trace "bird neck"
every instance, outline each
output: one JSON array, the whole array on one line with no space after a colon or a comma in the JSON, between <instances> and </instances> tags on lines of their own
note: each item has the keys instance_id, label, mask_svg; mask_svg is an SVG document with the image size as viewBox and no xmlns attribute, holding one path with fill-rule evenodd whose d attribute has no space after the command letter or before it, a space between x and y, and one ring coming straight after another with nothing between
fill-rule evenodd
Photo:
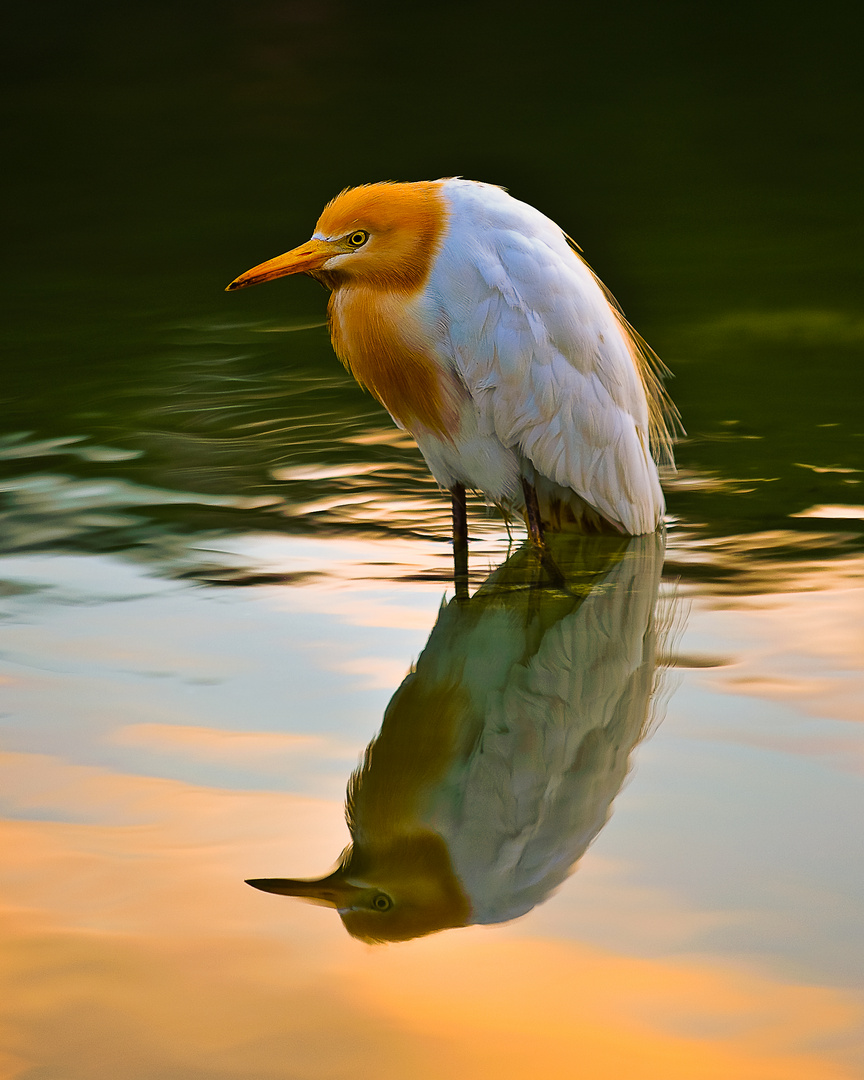
<instances>
[{"instance_id":1,"label":"bird neck","mask_svg":"<svg viewBox=\"0 0 864 1080\"><path fill-rule=\"evenodd\" d=\"M473 732L470 720L471 704L467 694L457 683L429 685L413 671L397 690L388 706L380 732L367 749L362 766L353 774L348 791L347 816L355 839L362 837L363 843L387 846L397 837L409 836L428 830L425 815L436 791L452 768L463 757L466 728Z\"/></svg>"},{"instance_id":2,"label":"bird neck","mask_svg":"<svg viewBox=\"0 0 864 1080\"><path fill-rule=\"evenodd\" d=\"M329 307L330 334L335 352L352 376L383 405L400 426L412 432L427 431L447 437L458 427L458 414L452 380L430 352L429 345L418 330L418 318L411 301L398 294L387 294L365 284L353 284L334 290Z\"/></svg>"}]
</instances>

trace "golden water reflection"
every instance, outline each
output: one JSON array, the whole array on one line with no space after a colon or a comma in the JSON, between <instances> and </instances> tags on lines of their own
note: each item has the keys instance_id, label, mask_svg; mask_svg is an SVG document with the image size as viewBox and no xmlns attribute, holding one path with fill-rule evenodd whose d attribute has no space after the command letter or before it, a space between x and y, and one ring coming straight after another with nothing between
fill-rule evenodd
<instances>
[{"instance_id":1,"label":"golden water reflection","mask_svg":"<svg viewBox=\"0 0 864 1080\"><path fill-rule=\"evenodd\" d=\"M838 990L792 982L702 957L639 959L577 942L536 939L519 932L525 921L490 935L479 928L433 937L393 950L373 950L350 942L315 910L296 907L291 919L271 918L239 880L248 859L275 857L286 825L308 849L333 842L338 826L336 807L292 796L214 791L150 778L112 777L100 771L67 767L53 776L78 808L92 802L139 823L119 826L6 821L1 839L12 886L3 901L0 988L3 999L1 1075L18 1080L47 1077L74 1080L231 1077L296 1078L315 1076L373 1075L389 1080L442 1076L520 1079L553 1071L570 1076L576 1059L585 1075L636 1076L650 1080L727 1080L852 1080L858 1073L842 1060L849 1029L863 1017L853 998ZM34 774L49 763L30 761Z\"/></svg>"}]
</instances>

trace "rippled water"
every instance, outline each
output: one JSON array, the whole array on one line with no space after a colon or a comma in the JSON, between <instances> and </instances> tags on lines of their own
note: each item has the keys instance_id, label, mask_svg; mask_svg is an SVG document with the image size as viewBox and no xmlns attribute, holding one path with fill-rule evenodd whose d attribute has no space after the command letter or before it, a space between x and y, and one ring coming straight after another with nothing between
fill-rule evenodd
<instances>
[{"instance_id":1,"label":"rippled water","mask_svg":"<svg viewBox=\"0 0 864 1080\"><path fill-rule=\"evenodd\" d=\"M403 47L418 31L409 13L293 4L166 8L148 3L120 15L107 7L18 13L10 29L4 103L16 168L8 177L13 273L2 296L6 343L0 447L0 831L3 839L0 1075L22 1080L248 1077L528 1077L542 1074L762 1080L847 1080L864 1075L864 861L861 857L864 759L864 428L861 421L860 156L848 139L857 102L843 28L755 18L742 27L628 8L603 63L585 43L612 33L611 16L553 8L528 26L497 7L491 50L481 6L466 9L445 48L456 82L440 87ZM323 323L326 295L298 279L232 296L220 291L241 270L306 238L322 202L347 182L458 173L504 183L567 226L677 376L670 387L685 420L664 537L559 542L568 589L549 587L522 539L477 499L470 506L472 600L453 599L448 507L413 445L337 365ZM368 883L367 914L341 923L326 882L313 905L245 885L325 876L340 861ZM364 42L364 68L317 70L322 39L337 56ZM491 84L503 98L484 122L463 106ZM582 57L562 72L542 59L560 37ZM521 64L518 86L501 85L500 64Z\"/></svg>"}]
</instances>

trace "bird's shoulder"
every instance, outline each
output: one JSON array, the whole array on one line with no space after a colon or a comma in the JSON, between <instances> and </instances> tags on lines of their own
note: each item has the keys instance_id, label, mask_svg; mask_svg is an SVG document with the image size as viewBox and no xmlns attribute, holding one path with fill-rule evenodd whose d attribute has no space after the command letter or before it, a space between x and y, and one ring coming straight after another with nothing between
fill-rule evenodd
<instances>
[{"instance_id":1,"label":"bird's shoulder","mask_svg":"<svg viewBox=\"0 0 864 1080\"><path fill-rule=\"evenodd\" d=\"M638 394L638 376L621 320L599 282L558 225L535 208L491 185L452 179L442 187L449 206L448 227L430 276L430 290L446 315L454 346L463 354L468 369L495 355L500 362L553 364L557 359L587 375L595 373L604 384L622 389L626 398Z\"/></svg>"}]
</instances>

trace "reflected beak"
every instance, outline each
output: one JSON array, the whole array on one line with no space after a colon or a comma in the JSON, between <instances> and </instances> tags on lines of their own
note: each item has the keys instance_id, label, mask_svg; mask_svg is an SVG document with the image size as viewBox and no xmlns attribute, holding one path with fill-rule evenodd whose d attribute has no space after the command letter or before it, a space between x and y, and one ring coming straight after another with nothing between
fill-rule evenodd
<instances>
[{"instance_id":1,"label":"reflected beak","mask_svg":"<svg viewBox=\"0 0 864 1080\"><path fill-rule=\"evenodd\" d=\"M337 871L325 878L309 880L301 879L250 879L245 882L255 888L268 892L296 897L311 903L329 907L339 910L344 910L351 907L353 897L364 890L359 887L351 884L342 877L341 872Z\"/></svg>"},{"instance_id":2,"label":"reflected beak","mask_svg":"<svg viewBox=\"0 0 864 1080\"><path fill-rule=\"evenodd\" d=\"M251 269L238 277L227 286L226 291L232 291L288 275L299 273L309 273L321 269L328 259L339 253L331 241L312 239L306 243Z\"/></svg>"}]
</instances>

